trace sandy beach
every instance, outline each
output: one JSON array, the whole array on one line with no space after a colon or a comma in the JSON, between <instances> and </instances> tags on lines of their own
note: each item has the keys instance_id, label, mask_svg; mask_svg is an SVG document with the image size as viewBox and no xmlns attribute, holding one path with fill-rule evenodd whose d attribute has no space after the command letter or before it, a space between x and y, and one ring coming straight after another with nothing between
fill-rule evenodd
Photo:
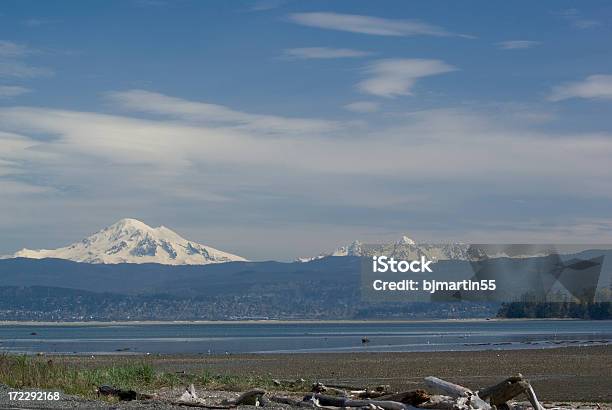
<instances>
[{"instance_id":1,"label":"sandy beach","mask_svg":"<svg viewBox=\"0 0 612 410\"><path fill-rule=\"evenodd\" d=\"M520 372L531 381L540 398L546 401L612 402L612 346L600 346L498 351L415 353L382 353L336 354L332 353L310 354L247 354L212 356L201 355L143 356L98 356L94 358L74 356L56 357L52 360L65 362L78 367L99 367L115 364L124 364L128 361L145 361L161 371L195 373L205 369L214 373L236 376L253 376L257 375L279 379L302 379L355 386L386 384L397 390L423 387L422 381L424 377L434 375L476 389L493 384L509 376Z\"/></svg>"}]
</instances>

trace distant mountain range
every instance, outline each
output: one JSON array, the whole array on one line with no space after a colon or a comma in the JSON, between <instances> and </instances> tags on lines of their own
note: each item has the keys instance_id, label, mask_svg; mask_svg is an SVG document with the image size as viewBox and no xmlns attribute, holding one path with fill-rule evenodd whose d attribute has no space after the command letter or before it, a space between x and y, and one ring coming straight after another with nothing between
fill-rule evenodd
<instances>
[{"instance_id":1,"label":"distant mountain range","mask_svg":"<svg viewBox=\"0 0 612 410\"><path fill-rule=\"evenodd\" d=\"M156 263L168 265L198 265L227 262L246 261L245 258L185 239L173 231L163 226L153 228L138 220L126 218L80 241L61 248L50 250L43 249L39 250L24 249L15 253L12 257L19 257L35 259L52 258L64 259L73 261L100 264L139 263Z\"/></svg>"},{"instance_id":2,"label":"distant mountain range","mask_svg":"<svg viewBox=\"0 0 612 410\"><path fill-rule=\"evenodd\" d=\"M445 260L470 260L474 255L469 254L475 250L470 249L470 245L460 243L440 244L418 243L407 236L403 236L401 239L393 243L381 244L365 244L359 241L354 241L349 245L341 247L330 253L324 253L314 257L297 258L296 262L308 262L331 256L365 256L382 255L409 260L418 259L423 256L430 260L436 261Z\"/></svg>"},{"instance_id":3,"label":"distant mountain range","mask_svg":"<svg viewBox=\"0 0 612 410\"><path fill-rule=\"evenodd\" d=\"M145 263L155 263L167 265L201 265L230 262L245 262L245 258L185 239L173 231L163 226L154 228L136 219L125 218L80 241L67 246L55 249L23 249L9 256L0 257L0 259L19 258L39 259L54 258L94 264ZM461 261L470 261L501 257L518 258L545 256L553 253L568 254L576 251L564 251L545 245L472 245L461 243L429 243L417 242L406 235L397 241L390 243L367 244L356 240L331 252L323 253L313 257L296 258L295 262L306 263L330 257L355 257L383 255L397 259L414 260L424 257L435 262L448 260Z\"/></svg>"}]
</instances>

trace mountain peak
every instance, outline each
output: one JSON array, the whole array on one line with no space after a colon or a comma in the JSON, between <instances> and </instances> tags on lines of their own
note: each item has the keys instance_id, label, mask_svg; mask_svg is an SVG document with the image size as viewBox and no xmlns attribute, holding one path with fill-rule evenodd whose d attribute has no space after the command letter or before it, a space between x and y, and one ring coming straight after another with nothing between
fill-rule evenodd
<instances>
[{"instance_id":1,"label":"mountain peak","mask_svg":"<svg viewBox=\"0 0 612 410\"><path fill-rule=\"evenodd\" d=\"M404 235L397 243L401 245L415 245L416 243L415 241L407 236Z\"/></svg>"},{"instance_id":2,"label":"mountain peak","mask_svg":"<svg viewBox=\"0 0 612 410\"><path fill-rule=\"evenodd\" d=\"M150 226L139 220L132 218L123 218L108 227L108 228L117 227L134 227L140 229L152 229Z\"/></svg>"},{"instance_id":3,"label":"mountain peak","mask_svg":"<svg viewBox=\"0 0 612 410\"><path fill-rule=\"evenodd\" d=\"M131 218L124 218L88 237L80 241L62 248L51 250L34 250L24 249L14 254L14 257L36 258L57 258L90 263L155 263L175 265L220 263L234 261L246 261L242 257L218 250L214 248L185 239L173 231L163 226L153 228L141 221Z\"/></svg>"}]
</instances>

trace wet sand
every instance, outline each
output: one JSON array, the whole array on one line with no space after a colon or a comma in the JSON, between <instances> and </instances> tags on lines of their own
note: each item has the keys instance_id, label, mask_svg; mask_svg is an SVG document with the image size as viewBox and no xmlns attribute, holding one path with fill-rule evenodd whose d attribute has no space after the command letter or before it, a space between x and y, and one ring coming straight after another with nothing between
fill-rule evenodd
<instances>
[{"instance_id":1,"label":"wet sand","mask_svg":"<svg viewBox=\"0 0 612 410\"><path fill-rule=\"evenodd\" d=\"M113 363L124 364L128 361L147 361L159 370L193 373L206 369L213 373L233 375L258 375L279 379L303 379L356 386L386 384L397 390L424 387L422 381L425 376L434 375L476 389L493 384L509 376L520 372L531 381L539 397L546 401L612 402L612 345L606 346L570 347L546 349L467 352L385 353L368 353L274 354L244 354L217 356L174 355L170 356L98 356L94 358L82 357L63 357L59 360L78 366L92 367L108 365Z\"/></svg>"}]
</instances>

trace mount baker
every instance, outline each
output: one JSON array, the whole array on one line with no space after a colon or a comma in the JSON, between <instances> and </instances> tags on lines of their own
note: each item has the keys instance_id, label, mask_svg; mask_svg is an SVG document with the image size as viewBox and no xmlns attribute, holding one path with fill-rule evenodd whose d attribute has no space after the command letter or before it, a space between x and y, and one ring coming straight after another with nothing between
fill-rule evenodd
<instances>
[{"instance_id":1,"label":"mount baker","mask_svg":"<svg viewBox=\"0 0 612 410\"><path fill-rule=\"evenodd\" d=\"M240 261L246 261L245 258L185 239L173 231L163 226L153 228L135 219L127 218L119 221L80 241L62 248L50 250L43 249L39 250L23 249L15 253L12 257L34 258L32 259L53 258L66 259L79 262L106 264L129 263L156 263L170 265L194 265Z\"/></svg>"}]
</instances>

